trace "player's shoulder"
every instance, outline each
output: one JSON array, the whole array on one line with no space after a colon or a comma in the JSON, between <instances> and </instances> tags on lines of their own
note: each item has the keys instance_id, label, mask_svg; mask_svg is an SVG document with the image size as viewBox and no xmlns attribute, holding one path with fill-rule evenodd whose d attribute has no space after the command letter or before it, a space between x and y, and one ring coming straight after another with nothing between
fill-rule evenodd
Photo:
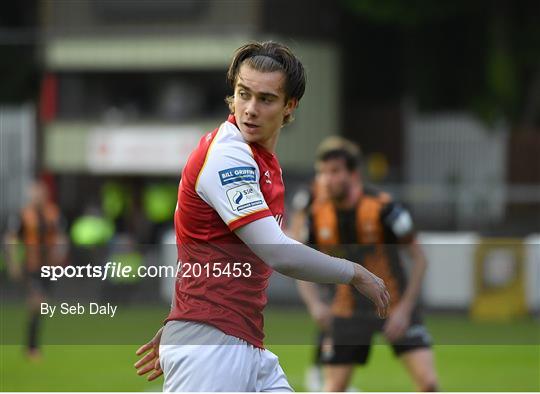
<instances>
[{"instance_id":1,"label":"player's shoulder","mask_svg":"<svg viewBox=\"0 0 540 394\"><path fill-rule=\"evenodd\" d=\"M242 149L244 145L247 145L239 132L234 125L226 121L213 130L204 134L199 141L199 143L192 153L192 156L198 157L203 156L205 159L207 155L222 154L232 149L238 148Z\"/></svg>"},{"instance_id":2,"label":"player's shoulder","mask_svg":"<svg viewBox=\"0 0 540 394\"><path fill-rule=\"evenodd\" d=\"M368 184L364 185L363 192L363 197L376 200L385 206L394 202L391 194L376 187L372 185Z\"/></svg>"},{"instance_id":3,"label":"player's shoulder","mask_svg":"<svg viewBox=\"0 0 540 394\"><path fill-rule=\"evenodd\" d=\"M196 190L209 189L214 189L216 179L219 179L221 186L224 186L240 182L249 182L256 183L259 177L259 169L249 145L244 139L235 124L228 120L221 124L213 136L202 164L198 173L197 179L195 183Z\"/></svg>"},{"instance_id":4,"label":"player's shoulder","mask_svg":"<svg viewBox=\"0 0 540 394\"><path fill-rule=\"evenodd\" d=\"M212 131L208 132L202 136L196 148L192 151L184 169L183 175L192 175L196 178L202 170L207 167L217 166L221 163L227 163L226 158L237 158L249 160L251 153L249 146L245 142L236 126L227 120Z\"/></svg>"},{"instance_id":5,"label":"player's shoulder","mask_svg":"<svg viewBox=\"0 0 540 394\"><path fill-rule=\"evenodd\" d=\"M398 201L394 200L389 193L373 188L370 191L372 197L378 201L380 209L379 214L380 221L386 229L388 229L393 236L405 243L410 241L414 235L414 224L410 213L404 205Z\"/></svg>"},{"instance_id":6,"label":"player's shoulder","mask_svg":"<svg viewBox=\"0 0 540 394\"><path fill-rule=\"evenodd\" d=\"M372 185L364 185L363 198L370 199L375 202L376 206L379 207L380 213L380 217L383 222L387 222L393 218L398 216L404 213L408 213L407 209L399 202L395 200L391 194L376 187Z\"/></svg>"},{"instance_id":7,"label":"player's shoulder","mask_svg":"<svg viewBox=\"0 0 540 394\"><path fill-rule=\"evenodd\" d=\"M389 229L391 233L397 238L405 242L409 242L414 233L414 226L412 218L407 208L399 202L394 200L390 194L370 185L365 185L363 194L364 198L370 198L378 202L380 220L385 228Z\"/></svg>"},{"instance_id":8,"label":"player's shoulder","mask_svg":"<svg viewBox=\"0 0 540 394\"><path fill-rule=\"evenodd\" d=\"M213 159L218 159L224 157L253 158L253 153L251 147L244 139L236 125L229 120L227 120L221 124L217 130L210 147L208 154Z\"/></svg>"}]
</instances>

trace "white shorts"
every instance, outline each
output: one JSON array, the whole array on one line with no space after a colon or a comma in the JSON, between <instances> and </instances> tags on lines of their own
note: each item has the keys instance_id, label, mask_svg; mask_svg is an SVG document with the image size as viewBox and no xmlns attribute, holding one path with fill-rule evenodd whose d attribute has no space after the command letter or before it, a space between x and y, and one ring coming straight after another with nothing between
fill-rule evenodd
<instances>
[{"instance_id":1,"label":"white shorts","mask_svg":"<svg viewBox=\"0 0 540 394\"><path fill-rule=\"evenodd\" d=\"M293 392L283 371L279 364L278 357L268 350L257 348L238 338L226 334L212 326L196 322L182 321L169 321L163 331L160 348L160 361L164 376L163 392L189 392L193 391L216 392Z\"/></svg>"}]
</instances>

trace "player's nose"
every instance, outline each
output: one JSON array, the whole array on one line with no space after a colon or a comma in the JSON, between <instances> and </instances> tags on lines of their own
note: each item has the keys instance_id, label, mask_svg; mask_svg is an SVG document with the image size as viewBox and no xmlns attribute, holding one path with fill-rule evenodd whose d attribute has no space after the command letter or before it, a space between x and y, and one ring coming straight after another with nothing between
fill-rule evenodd
<instances>
[{"instance_id":1,"label":"player's nose","mask_svg":"<svg viewBox=\"0 0 540 394\"><path fill-rule=\"evenodd\" d=\"M244 111L245 111L245 115L251 117L256 117L257 115L256 100L254 100L253 98L247 102Z\"/></svg>"}]
</instances>

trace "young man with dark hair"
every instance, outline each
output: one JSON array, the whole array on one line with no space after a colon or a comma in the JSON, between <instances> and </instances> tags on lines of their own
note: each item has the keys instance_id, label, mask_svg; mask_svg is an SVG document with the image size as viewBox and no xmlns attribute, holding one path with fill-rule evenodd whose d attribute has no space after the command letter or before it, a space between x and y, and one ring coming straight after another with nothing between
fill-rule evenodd
<instances>
[{"instance_id":1,"label":"young man with dark hair","mask_svg":"<svg viewBox=\"0 0 540 394\"><path fill-rule=\"evenodd\" d=\"M172 305L166 324L150 342L139 349L138 355L150 350L136 365L139 375L152 371L149 380L165 373L164 391L291 391L290 387L275 355L263 347L263 309L267 301L265 292L272 270L298 279L323 283L349 283L375 303L380 316L385 316L389 298L384 282L358 264L326 255L290 239L281 230L284 207L284 187L279 164L275 152L281 128L290 120L305 90L305 71L299 59L284 45L273 42L244 44L235 53L226 77L235 94L227 99L231 112L226 122L204 136L184 167L179 187L175 223L179 262L182 268L176 281ZM183 275L191 268L201 265L203 275Z\"/></svg>"},{"instance_id":2,"label":"young man with dark hair","mask_svg":"<svg viewBox=\"0 0 540 394\"><path fill-rule=\"evenodd\" d=\"M367 362L372 338L375 333L381 332L391 344L394 352L403 362L414 381L418 391L433 391L438 389L429 335L423 325L417 302L427 262L423 253L416 241L412 220L407 210L388 195L363 184L359 171L360 151L356 145L339 137L331 137L322 142L317 154L316 173L317 191L310 205L303 212L308 224L308 244L315 244L321 250L361 263L369 270L384 279L391 296L389 316L386 320L378 319L372 307L365 297L354 291L346 284L324 289L312 283L298 281L299 291L311 314L322 330L317 355L317 363L323 365L325 391L345 391L350 383L355 363L362 365ZM399 255L400 247L408 252L414 264L408 280Z\"/></svg>"}]
</instances>

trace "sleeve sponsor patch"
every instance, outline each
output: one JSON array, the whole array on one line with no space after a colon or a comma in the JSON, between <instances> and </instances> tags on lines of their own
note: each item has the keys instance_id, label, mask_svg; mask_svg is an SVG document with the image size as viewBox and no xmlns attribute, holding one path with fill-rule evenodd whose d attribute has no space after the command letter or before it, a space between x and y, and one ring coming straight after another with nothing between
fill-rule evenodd
<instances>
[{"instance_id":1,"label":"sleeve sponsor patch","mask_svg":"<svg viewBox=\"0 0 540 394\"><path fill-rule=\"evenodd\" d=\"M260 205L263 205L263 199L256 187L256 184L252 183L253 184L245 184L234 187L230 189L226 192L228 200L231 205L232 210L236 212L240 212L243 210Z\"/></svg>"},{"instance_id":2,"label":"sleeve sponsor patch","mask_svg":"<svg viewBox=\"0 0 540 394\"><path fill-rule=\"evenodd\" d=\"M219 171L219 177L222 185L225 185L237 182L256 182L256 173L254 167L243 166L245 167L235 167Z\"/></svg>"},{"instance_id":3,"label":"sleeve sponsor patch","mask_svg":"<svg viewBox=\"0 0 540 394\"><path fill-rule=\"evenodd\" d=\"M413 232L414 228L413 222L410 214L401 204L397 203L392 203L387 206L386 213L385 211L383 215L383 221L386 225L396 237L401 238L407 236Z\"/></svg>"},{"instance_id":4,"label":"sleeve sponsor patch","mask_svg":"<svg viewBox=\"0 0 540 394\"><path fill-rule=\"evenodd\" d=\"M392 224L392 229L395 235L399 237L402 237L406 235L411 232L413 228L412 219L408 211L402 210L395 219Z\"/></svg>"}]
</instances>

